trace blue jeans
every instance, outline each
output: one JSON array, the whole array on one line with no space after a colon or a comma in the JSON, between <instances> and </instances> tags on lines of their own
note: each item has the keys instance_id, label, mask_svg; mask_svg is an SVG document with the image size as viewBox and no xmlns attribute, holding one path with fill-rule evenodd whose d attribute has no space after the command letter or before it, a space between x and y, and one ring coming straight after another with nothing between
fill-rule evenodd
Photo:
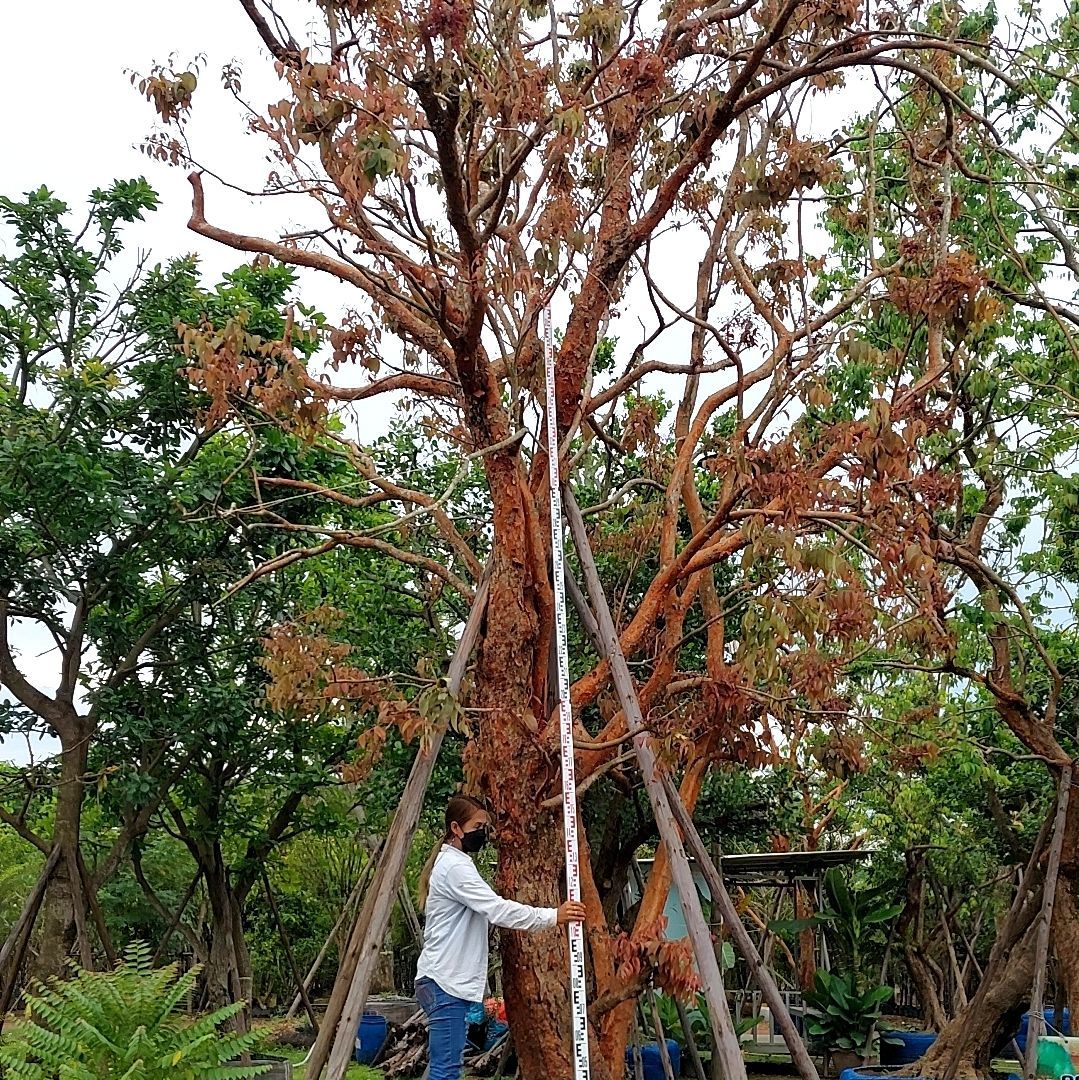
<instances>
[{"instance_id":1,"label":"blue jeans","mask_svg":"<svg viewBox=\"0 0 1079 1080\"><path fill-rule=\"evenodd\" d=\"M418 1003L428 1019L429 1045L429 1080L460 1080L463 1068L463 1060L466 1038L466 1016L470 1003L445 992L434 982L426 978L421 978L416 981L415 990Z\"/></svg>"}]
</instances>

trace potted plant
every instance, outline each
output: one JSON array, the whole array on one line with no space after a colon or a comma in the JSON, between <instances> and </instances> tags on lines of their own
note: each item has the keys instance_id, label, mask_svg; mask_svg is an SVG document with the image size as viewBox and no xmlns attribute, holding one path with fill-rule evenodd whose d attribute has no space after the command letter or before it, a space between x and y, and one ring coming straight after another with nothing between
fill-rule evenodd
<instances>
[{"instance_id":1,"label":"potted plant","mask_svg":"<svg viewBox=\"0 0 1079 1080\"><path fill-rule=\"evenodd\" d=\"M815 974L814 987L804 995L807 1011L806 1031L812 1044L825 1055L830 1073L837 1076L845 1069L860 1066L871 1056L876 1024L880 1017L882 1004L892 997L892 988L878 985L861 992L850 978L819 970Z\"/></svg>"},{"instance_id":2,"label":"potted plant","mask_svg":"<svg viewBox=\"0 0 1079 1080\"><path fill-rule=\"evenodd\" d=\"M903 905L886 903L885 888L852 891L838 867L827 870L823 879L826 907L809 918L771 923L770 929L778 933L795 934L810 928L830 928L838 940L839 952L846 970L843 975L818 970L813 988L805 994L807 1009L807 1036L829 1060L830 1070L837 1075L842 1069L867 1063L872 1053L876 1026L882 1004L892 997L892 988L868 983L862 979L862 955L869 936L901 913Z\"/></svg>"}]
</instances>

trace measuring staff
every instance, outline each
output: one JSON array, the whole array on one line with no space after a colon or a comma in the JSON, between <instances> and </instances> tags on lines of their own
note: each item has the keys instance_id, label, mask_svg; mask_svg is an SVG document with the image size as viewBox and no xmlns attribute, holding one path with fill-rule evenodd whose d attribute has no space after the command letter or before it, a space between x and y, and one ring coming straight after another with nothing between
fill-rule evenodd
<instances>
[{"instance_id":1,"label":"measuring staff","mask_svg":"<svg viewBox=\"0 0 1079 1080\"><path fill-rule=\"evenodd\" d=\"M417 968L416 997L428 1020L429 1080L460 1080L466 1037L466 1015L471 1004L483 1001L487 981L489 924L517 931L539 931L567 924L579 925L585 917L585 908L578 900L569 900L556 909L532 907L499 897L482 878L471 857L484 848L489 836L489 816L481 803L467 796L454 796L446 807L444 836L421 876L419 894L426 915L423 946Z\"/></svg>"}]
</instances>

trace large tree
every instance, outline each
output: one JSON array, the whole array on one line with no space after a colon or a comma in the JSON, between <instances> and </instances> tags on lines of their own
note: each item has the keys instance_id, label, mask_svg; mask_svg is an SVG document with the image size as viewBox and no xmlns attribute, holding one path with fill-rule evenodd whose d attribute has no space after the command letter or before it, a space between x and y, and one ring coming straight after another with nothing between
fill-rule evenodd
<instances>
[{"instance_id":1,"label":"large tree","mask_svg":"<svg viewBox=\"0 0 1079 1080\"><path fill-rule=\"evenodd\" d=\"M265 543L227 519L224 490L243 469L250 424L229 432L223 419L206 415L212 402L186 378L175 322L216 328L243 354L273 355L284 328L283 301L294 283L291 270L265 265L242 268L214 289L203 289L192 258L150 268L142 259L121 279L123 228L156 207L156 195L143 179L92 192L85 221L73 223L68 206L43 187L20 200L0 199L14 253L0 258L0 684L6 693L0 711L4 734L20 731L59 742L56 760L22 771L21 794L6 797L0 821L49 857L37 969L42 974L61 974L77 940L82 964L92 965L89 917L99 885L115 872L184 763L168 754L167 741L146 742L135 758L144 797L94 865L86 866L79 839L87 788L108 778L110 761L87 767L96 737L117 706L150 708L153 693L145 684L164 639L189 645L200 637L202 614L228 586L290 544L284 535ZM56 798L42 833L28 817L43 786ZM293 329L292 350L317 341L317 318ZM31 678L26 664L35 649L49 654L53 665Z\"/></svg>"},{"instance_id":2,"label":"large tree","mask_svg":"<svg viewBox=\"0 0 1079 1080\"><path fill-rule=\"evenodd\" d=\"M999 317L1000 284L957 230L965 199L994 189L980 163L1001 158L1001 124L1031 114L1067 126L1035 75L1049 63L1068 69L1068 54L1024 52L1044 27L1029 20L1026 40L1000 42L953 4L876 5L870 12L847 0L753 0L731 5L589 3L572 13L525 2L322 2L319 15L240 0L282 81L282 100L248 113L274 158L267 191L309 195L313 217L277 236L256 236L216 219L196 169L191 228L228 246L323 272L354 288L355 302L333 333L334 366L357 360L375 374L358 388L315 377L301 360L254 371L212 336L191 329L186 341L223 411L270 379L275 400L328 408L398 394L482 470L493 527L467 534L444 509L447 491L414 489L342 436L356 469L356 489L398 504L402 529L393 537L312 528L311 554L352 542L415 561L408 534L417 518L438 528L440 557L425 553L430 572L467 599L489 556L490 602L467 703L476 710L466 761L470 782L493 800L500 838L499 886L530 903L554 903L562 848L548 683L552 611L546 500L547 448L533 433L545 407L557 409L562 476L578 490L597 549L616 549L625 572L613 605L647 720L691 808L712 763L782 755L783 738L820 723L841 731L850 720L842 670L853 653L905 643L923 654L949 653L953 639L936 522L955 504L956 478L922 446L953 428L956 362L969 338ZM564 944L556 935L503 936L504 987L525 1079L570 1076ZM915 217L872 217L892 180L856 135L825 136L811 116L873 98L879 116L919 119L906 145L917 172ZM607 693L608 665L583 652L572 695L581 722L581 781L617 767L627 725ZM1061 184L1015 146L1017 204L1045 249L1008 255L1015 266L1052 257L1063 227ZM141 85L168 125L146 144L161 159L200 164L185 135L194 77L158 68ZM610 1004L626 989L592 876L585 874L595 989ZM824 261L818 227L834 202L835 212L866 219L870 240L839 270ZM633 1007L624 1003L595 1018L596 1075L618 1074ZM561 323L554 402L544 401L540 312L551 303ZM670 878L662 850L633 934L653 934ZM911 333L882 347L871 330L883 305L908 321ZM620 316L638 338L616 371L604 335ZM1009 303L1040 302L1021 274L1008 277ZM653 392L660 376L674 395L671 408ZM241 98L239 72L229 69L225 83Z\"/></svg>"}]
</instances>

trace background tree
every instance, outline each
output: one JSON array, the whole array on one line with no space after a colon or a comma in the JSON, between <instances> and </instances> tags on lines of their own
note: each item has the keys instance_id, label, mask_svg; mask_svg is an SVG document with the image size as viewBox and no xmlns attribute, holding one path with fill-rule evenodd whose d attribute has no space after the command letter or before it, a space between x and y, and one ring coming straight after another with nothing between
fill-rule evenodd
<instances>
[{"instance_id":1,"label":"background tree","mask_svg":"<svg viewBox=\"0 0 1079 1080\"><path fill-rule=\"evenodd\" d=\"M189 384L177 345L176 320L218 329L242 354L261 351L264 360L278 348L259 336L268 327L274 342L286 323L279 309L292 285L292 272L266 265L239 270L215 290L202 290L190 258L150 269L140 262L119 285L122 228L155 207L156 195L141 179L92 192L87 220L77 231L68 224L68 208L44 189L2 204L17 252L0 260L4 300L0 310L0 457L0 681L10 696L1 707L4 730L46 735L60 743L58 761L26 770L0 819L55 862L45 862L49 878L38 958L40 974L59 973L77 938L81 963L92 966L91 939L85 928L99 886L113 874L186 762L169 756L167 741L149 738L131 755L140 799L93 867L86 867L80 842L85 793L92 783L106 783L113 762L88 763L100 730L123 708L147 722L149 708L161 704L152 682L153 664L176 642L170 661L182 666L202 634L203 615L229 585L288 545L287 536L262 545L219 512L224 489L243 466L250 426L225 434L222 419L205 415L211 400ZM54 651L57 690L51 695L27 676L18 653L45 640ZM314 349L319 319L313 316L307 327L293 326L290 349ZM56 797L40 835L27 817L49 787ZM29 940L33 911L21 937Z\"/></svg>"}]
</instances>

